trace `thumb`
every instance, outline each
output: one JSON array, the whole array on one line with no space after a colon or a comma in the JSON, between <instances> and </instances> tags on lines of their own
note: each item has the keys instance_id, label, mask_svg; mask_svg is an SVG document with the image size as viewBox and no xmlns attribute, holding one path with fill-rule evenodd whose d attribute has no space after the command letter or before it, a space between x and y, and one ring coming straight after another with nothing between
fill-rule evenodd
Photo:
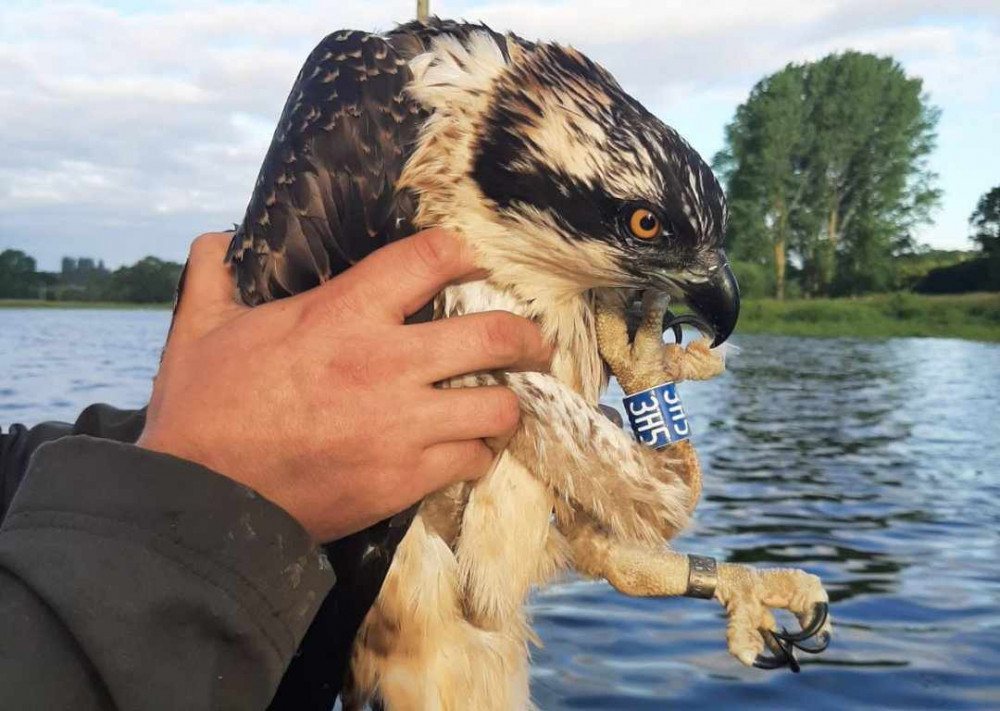
<instances>
[{"instance_id":1,"label":"thumb","mask_svg":"<svg viewBox=\"0 0 1000 711\"><path fill-rule=\"evenodd\" d=\"M225 259L228 246L232 238L231 233L208 233L200 236L192 243L186 268L187 272L184 288L183 297L197 303L204 308L220 305L231 305L235 303L234 283L230 268Z\"/></svg>"},{"instance_id":2,"label":"thumb","mask_svg":"<svg viewBox=\"0 0 1000 711\"><path fill-rule=\"evenodd\" d=\"M179 287L172 330L201 334L229 318L232 313L244 309L236 302L234 282L230 267L225 260L227 248L232 236L228 233L208 233L200 236L192 244Z\"/></svg>"}]
</instances>

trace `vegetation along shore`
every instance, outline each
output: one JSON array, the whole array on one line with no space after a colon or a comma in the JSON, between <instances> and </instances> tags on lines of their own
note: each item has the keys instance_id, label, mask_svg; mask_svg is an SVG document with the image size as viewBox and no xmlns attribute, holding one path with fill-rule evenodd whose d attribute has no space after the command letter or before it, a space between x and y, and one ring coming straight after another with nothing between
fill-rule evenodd
<instances>
[{"instance_id":1,"label":"vegetation along shore","mask_svg":"<svg viewBox=\"0 0 1000 711\"><path fill-rule=\"evenodd\" d=\"M0 299L0 309L59 309L82 310L163 310L172 308L172 302L138 302L116 301L81 301L67 300L63 301L34 299Z\"/></svg>"},{"instance_id":2,"label":"vegetation along shore","mask_svg":"<svg viewBox=\"0 0 1000 711\"><path fill-rule=\"evenodd\" d=\"M904 293L891 293L854 298L826 299L788 299L784 300L753 298L744 301L737 334L764 334L823 337L885 338L896 337L935 337L1000 342L1000 293L989 293L935 296ZM0 299L0 308L83 309L170 309L170 302L148 303L60 301L16 299Z\"/></svg>"},{"instance_id":3,"label":"vegetation along shore","mask_svg":"<svg viewBox=\"0 0 1000 711\"><path fill-rule=\"evenodd\" d=\"M873 338L908 337L935 337L1000 342L1000 293L986 293L933 296L899 292L846 299L752 299L744 301L737 333L751 333L800 336Z\"/></svg>"},{"instance_id":4,"label":"vegetation along shore","mask_svg":"<svg viewBox=\"0 0 1000 711\"><path fill-rule=\"evenodd\" d=\"M897 60L848 50L808 63L791 64L758 82L726 128L723 149L714 156L713 165L726 188L730 210L726 246L745 301L737 332L816 336L885 338L905 336L955 338L1000 342L1000 184L983 193L968 220L972 249L942 250L919 244L915 238L942 196L928 161L935 145L939 110L932 105L919 77L908 76ZM111 270L96 258L64 256L58 271L39 270L33 256L16 249L0 250L0 307L113 308L168 308L183 265L153 256Z\"/></svg>"}]
</instances>

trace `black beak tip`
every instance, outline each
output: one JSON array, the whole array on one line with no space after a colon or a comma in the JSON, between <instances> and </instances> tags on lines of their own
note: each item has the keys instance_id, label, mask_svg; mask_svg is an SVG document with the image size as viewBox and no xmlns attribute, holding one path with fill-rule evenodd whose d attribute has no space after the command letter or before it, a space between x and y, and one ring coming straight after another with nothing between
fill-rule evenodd
<instances>
[{"instance_id":1,"label":"black beak tip","mask_svg":"<svg viewBox=\"0 0 1000 711\"><path fill-rule=\"evenodd\" d=\"M712 344L713 348L720 346L730 337L736 327L740 311L740 297L739 284L727 262L707 281L687 289L687 303L702 319L710 325L714 336Z\"/></svg>"},{"instance_id":2,"label":"black beak tip","mask_svg":"<svg viewBox=\"0 0 1000 711\"><path fill-rule=\"evenodd\" d=\"M739 313L739 303L737 299L735 311L731 317L726 319L722 322L713 324L714 339L711 347L715 348L726 342L732 334L735 329Z\"/></svg>"}]
</instances>

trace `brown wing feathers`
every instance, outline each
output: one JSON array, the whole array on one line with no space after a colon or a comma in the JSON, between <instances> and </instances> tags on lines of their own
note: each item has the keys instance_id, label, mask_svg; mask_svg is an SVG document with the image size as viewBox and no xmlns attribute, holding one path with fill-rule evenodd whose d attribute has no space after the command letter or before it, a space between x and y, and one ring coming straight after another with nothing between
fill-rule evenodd
<instances>
[{"instance_id":1,"label":"brown wing feathers","mask_svg":"<svg viewBox=\"0 0 1000 711\"><path fill-rule=\"evenodd\" d=\"M384 244L412 233L416 198L394 189L427 114L404 94L412 75L406 63L423 46L413 34L405 37L405 59L383 38L354 31L341 31L327 36L308 57L292 88L256 182L243 222L237 228L228 255L234 266L242 299L250 306L299 293L333 277ZM325 547L339 581L321 607L277 691L272 708L330 709L338 694L356 630L379 591L396 548L414 515L415 508ZM427 309L412 318L425 321L430 315Z\"/></svg>"},{"instance_id":2,"label":"brown wing feathers","mask_svg":"<svg viewBox=\"0 0 1000 711\"><path fill-rule=\"evenodd\" d=\"M326 37L309 56L293 86L258 177L244 220L237 228L227 257L234 264L241 297L250 306L304 291L335 276L382 245L412 233L417 197L394 189L427 115L404 91L412 76L407 63L436 36L449 33L463 40L481 27L436 20L424 25L411 22L382 38L355 31L336 32ZM339 582L322 605L278 689L270 708L298 708L308 711L327 711L336 699L358 627L378 593L394 553L416 511L415 507L325 547ZM429 320L432 311L427 307L407 321Z\"/></svg>"},{"instance_id":3,"label":"brown wing feathers","mask_svg":"<svg viewBox=\"0 0 1000 711\"><path fill-rule=\"evenodd\" d=\"M228 256L235 264L240 291L245 302L252 305L300 292L331 278L385 243L412 232L413 201L407 196L395 196L395 186L425 116L403 91L412 76L404 59L381 37L355 31L342 31L329 35L311 52L294 84L261 169L244 220L237 230Z\"/></svg>"}]
</instances>

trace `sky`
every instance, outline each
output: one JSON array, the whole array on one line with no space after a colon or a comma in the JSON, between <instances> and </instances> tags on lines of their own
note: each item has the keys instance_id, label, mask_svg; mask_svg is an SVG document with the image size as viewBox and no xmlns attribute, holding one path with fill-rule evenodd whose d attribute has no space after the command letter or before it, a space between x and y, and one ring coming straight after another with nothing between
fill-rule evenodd
<instances>
[{"instance_id":1,"label":"sky","mask_svg":"<svg viewBox=\"0 0 1000 711\"><path fill-rule=\"evenodd\" d=\"M91 256L113 268L150 255L182 262L191 240L202 232L228 228L240 221L275 123L302 60L325 34L340 29L386 29L413 16L416 0L345 0L322 2L183 2L179 0L60 2L5 0L0 8L0 249L19 248L37 258L40 269L58 269L61 256ZM531 38L573 45L612 71L628 92L683 135L708 160L723 146L724 127L757 80L791 62L813 60L835 51L852 49L896 56L909 75L921 77L932 103L942 109L937 150L931 160L945 195L932 224L918 231L917 239L938 248L970 248L967 220L979 196L1000 182L1000 4L994 0L792 0L610 1L582 0L519 1L431 0L431 10L440 16L475 20Z\"/></svg>"}]
</instances>

